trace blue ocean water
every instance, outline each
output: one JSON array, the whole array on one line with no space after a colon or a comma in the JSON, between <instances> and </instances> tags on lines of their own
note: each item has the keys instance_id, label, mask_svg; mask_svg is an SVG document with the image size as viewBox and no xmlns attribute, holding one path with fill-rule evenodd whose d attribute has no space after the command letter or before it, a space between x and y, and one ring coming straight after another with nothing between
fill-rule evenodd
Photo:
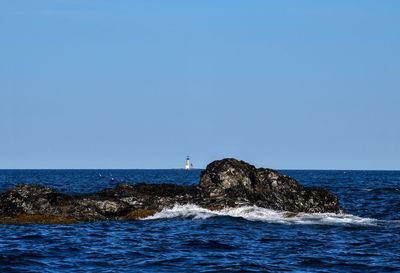
<instances>
[{"instance_id":1,"label":"blue ocean water","mask_svg":"<svg viewBox=\"0 0 400 273\"><path fill-rule=\"evenodd\" d=\"M151 218L135 221L108 221L67 225L0 225L0 272L260 272L400 272L400 172L391 171L281 171L295 178L304 185L328 188L338 195L346 213L342 215L328 214L300 214L289 218L284 213L255 207L249 207L213 212L190 205L178 206L161 212ZM164 170L0 170L0 192L21 182L44 184L67 193L89 193L121 183L154 182L168 182L182 184L198 184L200 171Z\"/></svg>"}]
</instances>

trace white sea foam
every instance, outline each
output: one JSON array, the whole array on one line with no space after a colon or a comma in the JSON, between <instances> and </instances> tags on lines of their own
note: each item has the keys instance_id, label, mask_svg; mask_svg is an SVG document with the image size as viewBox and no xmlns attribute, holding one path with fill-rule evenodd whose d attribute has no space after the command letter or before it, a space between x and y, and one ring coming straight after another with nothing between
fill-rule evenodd
<instances>
[{"instance_id":1,"label":"white sea foam","mask_svg":"<svg viewBox=\"0 0 400 273\"><path fill-rule=\"evenodd\" d=\"M176 205L172 208L168 209L164 209L152 216L142 219L146 220L164 219L175 218L205 219L222 216L227 216L246 219L252 221L259 221L271 223L292 224L309 224L332 225L377 225L379 221L375 219L358 217L350 214L320 213L293 213L262 208L255 206L247 206L235 208L226 208L219 211L213 211L191 204L187 204L185 205Z\"/></svg>"}]
</instances>

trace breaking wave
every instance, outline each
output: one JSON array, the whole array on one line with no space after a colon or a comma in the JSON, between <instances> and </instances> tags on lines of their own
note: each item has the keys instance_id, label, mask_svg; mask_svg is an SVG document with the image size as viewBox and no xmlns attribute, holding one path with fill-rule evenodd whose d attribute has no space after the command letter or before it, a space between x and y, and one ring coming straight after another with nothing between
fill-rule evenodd
<instances>
[{"instance_id":1,"label":"breaking wave","mask_svg":"<svg viewBox=\"0 0 400 273\"><path fill-rule=\"evenodd\" d=\"M207 219L209 218L225 216L237 218L242 218L251 221L259 221L271 223L286 224L308 224L331 225L352 225L371 226L378 225L380 220L369 218L365 218L349 214L321 213L294 213L282 211L278 211L254 206L247 206L235 208L227 208L217 211L213 211L191 204L187 204L185 205L175 205L173 208L165 209L149 217L142 219L145 220L168 219L174 218L195 219Z\"/></svg>"}]
</instances>

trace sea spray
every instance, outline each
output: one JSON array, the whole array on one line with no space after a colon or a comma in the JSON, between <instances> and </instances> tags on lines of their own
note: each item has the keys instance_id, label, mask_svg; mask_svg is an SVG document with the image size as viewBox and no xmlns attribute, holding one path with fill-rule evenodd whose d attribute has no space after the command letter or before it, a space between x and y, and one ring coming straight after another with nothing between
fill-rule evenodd
<instances>
[{"instance_id":1,"label":"sea spray","mask_svg":"<svg viewBox=\"0 0 400 273\"><path fill-rule=\"evenodd\" d=\"M339 213L341 214L329 213L293 213L282 211L277 211L254 206L248 206L232 208L227 208L217 211L206 209L193 204L189 204L181 205L177 204L171 208L166 208L152 216L141 219L145 220L168 219L173 218L198 219L206 219L214 217L229 216L229 217L242 218L251 221L259 221L271 223L286 224L308 224L331 225L366 225L371 226L379 224L379 220L369 218L365 218L349 214Z\"/></svg>"}]
</instances>

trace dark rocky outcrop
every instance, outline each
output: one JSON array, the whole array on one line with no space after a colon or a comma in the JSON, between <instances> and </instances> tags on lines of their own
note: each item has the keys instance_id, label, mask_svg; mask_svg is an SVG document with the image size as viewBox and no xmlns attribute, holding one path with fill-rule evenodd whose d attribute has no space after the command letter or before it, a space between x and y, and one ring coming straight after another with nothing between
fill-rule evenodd
<instances>
[{"instance_id":1,"label":"dark rocky outcrop","mask_svg":"<svg viewBox=\"0 0 400 273\"><path fill-rule=\"evenodd\" d=\"M200 186L207 202L211 202L215 205L224 206L255 205L266 208L296 212L307 212L311 213L328 212L337 212L341 211L337 198L327 190L318 188L308 188L303 186L293 179L278 172L271 169L261 168L257 168L245 162L234 159L224 159L226 160L215 161L208 165L206 170L202 173Z\"/></svg>"},{"instance_id":2,"label":"dark rocky outcrop","mask_svg":"<svg viewBox=\"0 0 400 273\"><path fill-rule=\"evenodd\" d=\"M165 208L171 207L176 204L195 204L210 209L218 209L248 205L255 205L265 208L295 212L330 212L337 213L341 211L337 198L327 190L316 188L306 188L293 179L270 169L258 168L237 159L226 159L212 162L201 174L200 184L196 186L182 186L171 184L123 184L111 189L106 189L94 194L82 195L69 195L57 192L47 187L39 185L19 185L0 194L0 223L28 223L32 222L45 223L71 223L83 221L114 219L137 219L151 215Z\"/></svg>"}]
</instances>

